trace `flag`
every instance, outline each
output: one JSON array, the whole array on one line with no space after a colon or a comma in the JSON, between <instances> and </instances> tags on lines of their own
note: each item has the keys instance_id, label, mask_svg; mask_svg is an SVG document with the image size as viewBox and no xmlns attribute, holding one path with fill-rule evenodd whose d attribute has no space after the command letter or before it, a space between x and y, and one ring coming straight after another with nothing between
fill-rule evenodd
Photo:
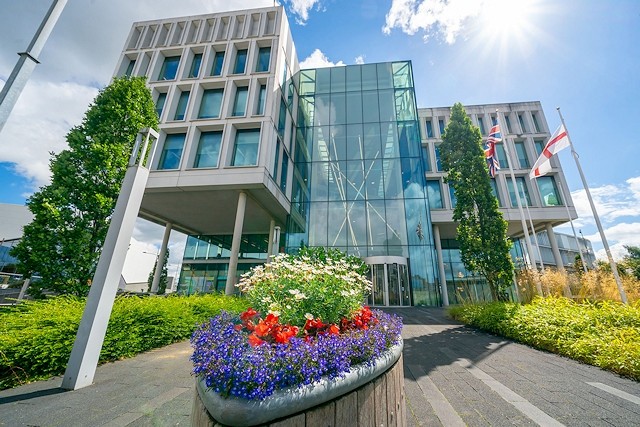
<instances>
[{"instance_id":1,"label":"flag","mask_svg":"<svg viewBox=\"0 0 640 427\"><path fill-rule=\"evenodd\" d=\"M539 157L536 161L529 175L531 179L533 179L545 175L551 171L551 166L550 159L552 156L570 145L567 133L563 125L560 126L548 141Z\"/></svg>"},{"instance_id":2,"label":"flag","mask_svg":"<svg viewBox=\"0 0 640 427\"><path fill-rule=\"evenodd\" d=\"M495 146L496 143L501 141L500 126L497 124L492 127L484 146L484 151L486 159L490 177L494 178L496 171L500 169L496 151Z\"/></svg>"}]
</instances>

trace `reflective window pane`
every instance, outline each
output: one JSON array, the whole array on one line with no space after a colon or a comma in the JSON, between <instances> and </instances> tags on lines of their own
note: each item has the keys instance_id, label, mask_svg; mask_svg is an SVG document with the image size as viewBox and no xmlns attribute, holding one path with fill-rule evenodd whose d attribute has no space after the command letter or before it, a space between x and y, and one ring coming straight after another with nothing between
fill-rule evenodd
<instances>
[{"instance_id":1,"label":"reflective window pane","mask_svg":"<svg viewBox=\"0 0 640 427\"><path fill-rule=\"evenodd\" d=\"M223 89L208 89L203 92L202 100L200 106L198 118L218 118L220 115L220 111L222 103L223 95Z\"/></svg>"},{"instance_id":2,"label":"reflective window pane","mask_svg":"<svg viewBox=\"0 0 640 427\"><path fill-rule=\"evenodd\" d=\"M174 120L184 120L188 104L189 97L190 93L189 91L183 91L180 95L178 103L174 117Z\"/></svg>"},{"instance_id":3,"label":"reflective window pane","mask_svg":"<svg viewBox=\"0 0 640 427\"><path fill-rule=\"evenodd\" d=\"M247 51L246 49L242 49L237 51L235 63L234 68L234 74L241 74L245 72L247 55Z\"/></svg>"},{"instance_id":4,"label":"reflective window pane","mask_svg":"<svg viewBox=\"0 0 640 427\"><path fill-rule=\"evenodd\" d=\"M183 134L169 134L166 136L163 148L158 165L158 169L162 170L169 169L178 169L180 165L180 162L185 140L186 134L182 133Z\"/></svg>"},{"instance_id":5,"label":"reflective window pane","mask_svg":"<svg viewBox=\"0 0 640 427\"><path fill-rule=\"evenodd\" d=\"M235 96L234 105L232 113L233 116L244 116L246 112L246 106L248 90L248 87L237 87Z\"/></svg>"},{"instance_id":6,"label":"reflective window pane","mask_svg":"<svg viewBox=\"0 0 640 427\"><path fill-rule=\"evenodd\" d=\"M190 78L194 78L198 77L201 65L202 59L202 54L195 54L191 64L190 70L188 76Z\"/></svg>"},{"instance_id":7,"label":"reflective window pane","mask_svg":"<svg viewBox=\"0 0 640 427\"><path fill-rule=\"evenodd\" d=\"M443 204L441 191L440 180L427 180L427 191L429 206L432 209L443 209Z\"/></svg>"},{"instance_id":8,"label":"reflective window pane","mask_svg":"<svg viewBox=\"0 0 640 427\"><path fill-rule=\"evenodd\" d=\"M180 60L180 56L175 56L171 57L167 57L165 58L158 77L158 80L171 80L175 79L177 72Z\"/></svg>"},{"instance_id":9,"label":"reflective window pane","mask_svg":"<svg viewBox=\"0 0 640 427\"><path fill-rule=\"evenodd\" d=\"M200 138L194 163L194 168L217 167L220 150L222 135L222 131L214 131L212 132L202 132Z\"/></svg>"},{"instance_id":10,"label":"reflective window pane","mask_svg":"<svg viewBox=\"0 0 640 427\"><path fill-rule=\"evenodd\" d=\"M562 205L562 201L559 194L554 177L552 176L543 176L536 179L536 180L540 193L542 201L544 206L558 206Z\"/></svg>"},{"instance_id":11,"label":"reflective window pane","mask_svg":"<svg viewBox=\"0 0 640 427\"><path fill-rule=\"evenodd\" d=\"M256 72L265 72L269 70L271 47L260 47L258 54L258 60L256 66Z\"/></svg>"},{"instance_id":12,"label":"reflective window pane","mask_svg":"<svg viewBox=\"0 0 640 427\"><path fill-rule=\"evenodd\" d=\"M224 58L225 52L223 51L217 51L219 52L215 52L210 75L213 76L220 76L222 73L222 69Z\"/></svg>"},{"instance_id":13,"label":"reflective window pane","mask_svg":"<svg viewBox=\"0 0 640 427\"><path fill-rule=\"evenodd\" d=\"M237 129L236 134L232 162L232 166L240 166L253 165L257 164L257 159L260 134L260 129Z\"/></svg>"}]
</instances>

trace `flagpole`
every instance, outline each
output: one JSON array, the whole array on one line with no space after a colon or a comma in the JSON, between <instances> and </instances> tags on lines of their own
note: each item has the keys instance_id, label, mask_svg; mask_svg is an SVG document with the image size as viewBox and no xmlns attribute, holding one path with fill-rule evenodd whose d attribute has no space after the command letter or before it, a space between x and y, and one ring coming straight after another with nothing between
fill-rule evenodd
<instances>
[{"instance_id":1,"label":"flagpole","mask_svg":"<svg viewBox=\"0 0 640 427\"><path fill-rule=\"evenodd\" d=\"M581 247L580 241L577 236L573 222L571 216L568 205L568 199L564 195L561 185L558 185L558 189L560 193L560 196L564 203L572 230L578 248L579 254L580 259L582 263L583 272L587 273L588 271ZM566 131L566 126L565 129Z\"/></svg>"},{"instance_id":2,"label":"flagpole","mask_svg":"<svg viewBox=\"0 0 640 427\"><path fill-rule=\"evenodd\" d=\"M627 296L623 288L621 280L617 270L617 266L613 258L597 212L584 174L579 161L579 157L573 145L563 117L559 107L556 108L558 112L563 126L564 126L574 159L582 181L596 224L612 270L622 302L628 304Z\"/></svg>"},{"instance_id":3,"label":"flagpole","mask_svg":"<svg viewBox=\"0 0 640 427\"><path fill-rule=\"evenodd\" d=\"M525 239L525 243L529 257L528 265L530 269L532 266L533 251L524 214L517 184L514 173L506 139L506 128L503 128L501 123L499 110L496 108L496 117L497 123L500 127L501 131L501 135L509 169L515 195L520 215L521 222ZM542 288L540 282L536 279L536 288L539 295L543 296Z\"/></svg>"},{"instance_id":4,"label":"flagpole","mask_svg":"<svg viewBox=\"0 0 640 427\"><path fill-rule=\"evenodd\" d=\"M528 202L525 205L529 222L534 240L534 243L537 249L538 257L539 255L540 265L541 271L544 272L544 266L542 258L541 250L539 244L539 243L530 212ZM526 197L525 200L526 202Z\"/></svg>"}]
</instances>

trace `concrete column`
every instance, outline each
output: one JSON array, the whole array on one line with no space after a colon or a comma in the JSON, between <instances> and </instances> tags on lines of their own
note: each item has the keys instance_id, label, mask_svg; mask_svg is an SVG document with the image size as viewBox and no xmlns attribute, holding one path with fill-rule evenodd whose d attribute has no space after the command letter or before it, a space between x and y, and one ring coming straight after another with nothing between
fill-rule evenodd
<instances>
[{"instance_id":1,"label":"concrete column","mask_svg":"<svg viewBox=\"0 0 640 427\"><path fill-rule=\"evenodd\" d=\"M440 238L439 226L434 225L432 226L433 230L434 240L436 249L439 272L441 291L442 296L443 306L449 306L448 290L447 287L443 260L443 256Z\"/></svg>"},{"instance_id":2,"label":"concrete column","mask_svg":"<svg viewBox=\"0 0 640 427\"><path fill-rule=\"evenodd\" d=\"M557 243L554 231L552 226L549 222L545 226L550 243L555 262L558 270L563 272L565 271L563 263L559 249Z\"/></svg>"},{"instance_id":3,"label":"concrete column","mask_svg":"<svg viewBox=\"0 0 640 427\"><path fill-rule=\"evenodd\" d=\"M272 245L273 245L272 251L274 256L278 255L279 253L280 245L279 247L280 240L281 228L277 225L274 229L274 234L273 241Z\"/></svg>"},{"instance_id":4,"label":"concrete column","mask_svg":"<svg viewBox=\"0 0 640 427\"><path fill-rule=\"evenodd\" d=\"M17 300L19 301L23 300L26 292L30 283L30 278L27 278L23 283Z\"/></svg>"},{"instance_id":5,"label":"concrete column","mask_svg":"<svg viewBox=\"0 0 640 427\"><path fill-rule=\"evenodd\" d=\"M164 260L166 255L168 243L172 227L172 223L166 223L165 230L161 247L160 251L157 257L155 269L150 293L157 293L159 286L162 271L164 264Z\"/></svg>"},{"instance_id":6,"label":"concrete column","mask_svg":"<svg viewBox=\"0 0 640 427\"><path fill-rule=\"evenodd\" d=\"M271 260L272 255L274 255L273 248L274 235L275 227L275 220L271 219L270 224L268 246L267 258L268 262Z\"/></svg>"},{"instance_id":7,"label":"concrete column","mask_svg":"<svg viewBox=\"0 0 640 427\"><path fill-rule=\"evenodd\" d=\"M241 191L238 197L238 202L231 250L225 290L225 295L233 295L235 291L235 278L237 270L238 259L242 233L245 212L246 204L246 193Z\"/></svg>"}]
</instances>

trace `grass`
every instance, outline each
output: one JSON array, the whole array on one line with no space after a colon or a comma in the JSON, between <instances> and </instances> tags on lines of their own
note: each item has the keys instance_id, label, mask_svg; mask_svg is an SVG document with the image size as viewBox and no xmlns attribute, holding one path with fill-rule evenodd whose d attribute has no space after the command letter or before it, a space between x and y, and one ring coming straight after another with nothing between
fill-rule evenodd
<instances>
[{"instance_id":1,"label":"grass","mask_svg":"<svg viewBox=\"0 0 640 427\"><path fill-rule=\"evenodd\" d=\"M10 388L20 384L63 374L70 355L85 304L87 299L69 297L58 297L40 301L29 301L19 305L0 309L0 389ZM242 312L248 304L243 299L215 294L192 296L178 296L142 298L133 296L116 297L100 356L100 363L133 356L139 353L189 338L197 326L223 309L230 312Z\"/></svg>"},{"instance_id":2,"label":"grass","mask_svg":"<svg viewBox=\"0 0 640 427\"><path fill-rule=\"evenodd\" d=\"M494 302L486 304L470 304L450 308L449 312L454 318L472 326L503 336L539 349L545 350L612 371L640 381L640 301L627 305L611 301L589 302L577 302L561 297L535 298L528 304Z\"/></svg>"}]
</instances>

